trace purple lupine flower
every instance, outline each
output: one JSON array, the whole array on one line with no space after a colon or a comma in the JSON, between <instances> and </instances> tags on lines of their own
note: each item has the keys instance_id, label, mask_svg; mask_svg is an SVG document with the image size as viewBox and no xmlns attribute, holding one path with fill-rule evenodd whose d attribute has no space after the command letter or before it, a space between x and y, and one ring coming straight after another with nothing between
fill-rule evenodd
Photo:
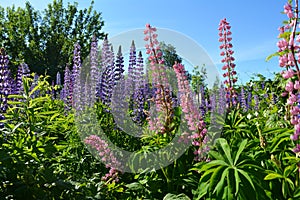
<instances>
[{"instance_id":1,"label":"purple lupine flower","mask_svg":"<svg viewBox=\"0 0 300 200\"><path fill-rule=\"evenodd\" d=\"M30 75L30 70L27 64L25 63L23 63L19 65L17 72L15 83L15 88L13 94L21 94L23 90L23 85L22 78L25 77L29 77Z\"/></svg>"},{"instance_id":2,"label":"purple lupine flower","mask_svg":"<svg viewBox=\"0 0 300 200\"><path fill-rule=\"evenodd\" d=\"M125 69L124 71L124 58L123 58L121 46L119 46L119 48L116 58L116 62L114 70L115 84L122 78L124 77L123 72L124 74Z\"/></svg>"},{"instance_id":3,"label":"purple lupine flower","mask_svg":"<svg viewBox=\"0 0 300 200\"><path fill-rule=\"evenodd\" d=\"M253 94L254 102L255 102L254 109L257 110L259 109L259 96L255 94L254 96Z\"/></svg>"},{"instance_id":4,"label":"purple lupine flower","mask_svg":"<svg viewBox=\"0 0 300 200\"><path fill-rule=\"evenodd\" d=\"M72 90L71 77L71 72L68 65L67 65L65 69L64 78L64 84L63 86L61 99L63 100L66 106L66 109L70 109L72 106L72 98L71 94Z\"/></svg>"},{"instance_id":5,"label":"purple lupine flower","mask_svg":"<svg viewBox=\"0 0 300 200\"><path fill-rule=\"evenodd\" d=\"M135 88L133 98L133 109L134 121L138 123L141 123L144 119L146 116L144 112L145 96L145 83L143 79L144 74L144 70L143 59L141 51L140 50L137 60L137 64L135 70L133 71L134 73L134 84Z\"/></svg>"},{"instance_id":6,"label":"purple lupine flower","mask_svg":"<svg viewBox=\"0 0 300 200\"><path fill-rule=\"evenodd\" d=\"M89 78L89 75L88 77L87 75L86 80L84 84L83 91L82 91L84 95L81 101L82 101L82 105L85 106L91 107L95 102L95 98L90 97L92 96L92 88ZM95 95L95 89L94 91L93 95ZM96 88L93 88L94 89Z\"/></svg>"},{"instance_id":7,"label":"purple lupine flower","mask_svg":"<svg viewBox=\"0 0 300 200\"><path fill-rule=\"evenodd\" d=\"M225 113L226 108L227 104L227 98L225 96L226 92L223 84L222 83L219 89L218 102L219 102L218 105L218 113Z\"/></svg>"},{"instance_id":8,"label":"purple lupine flower","mask_svg":"<svg viewBox=\"0 0 300 200\"><path fill-rule=\"evenodd\" d=\"M8 69L8 65L9 61L8 56L7 56L5 51L4 48L1 48L0 51L0 120L4 120L5 119L4 114L6 111L8 107L7 101L7 97L9 92L8 73L9 73ZM4 127L4 123L0 122L0 128L2 128Z\"/></svg>"},{"instance_id":9,"label":"purple lupine flower","mask_svg":"<svg viewBox=\"0 0 300 200\"><path fill-rule=\"evenodd\" d=\"M103 80L102 78L103 74L106 69L107 65L108 67L110 53L110 45L107 38L107 35L106 35L103 41L101 52L101 69L99 71L99 77L98 82L96 88L97 88L97 92L96 95L98 99L99 97L101 101L103 98L102 84Z\"/></svg>"},{"instance_id":10,"label":"purple lupine flower","mask_svg":"<svg viewBox=\"0 0 300 200\"><path fill-rule=\"evenodd\" d=\"M134 41L133 40L130 49L129 61L128 72L128 76L126 82L126 92L129 96L130 97L133 93L135 89L135 81L136 63L136 49Z\"/></svg>"},{"instance_id":11,"label":"purple lupine flower","mask_svg":"<svg viewBox=\"0 0 300 200\"><path fill-rule=\"evenodd\" d=\"M200 104L199 108L201 112L201 115L204 116L205 116L206 112L206 105L205 92L204 87L202 84L200 87Z\"/></svg>"},{"instance_id":12,"label":"purple lupine flower","mask_svg":"<svg viewBox=\"0 0 300 200\"><path fill-rule=\"evenodd\" d=\"M248 91L247 100L247 109L249 110L251 106L252 99L252 95L251 91Z\"/></svg>"},{"instance_id":13,"label":"purple lupine flower","mask_svg":"<svg viewBox=\"0 0 300 200\"><path fill-rule=\"evenodd\" d=\"M245 94L244 87L241 87L240 98L240 103L242 110L246 112L247 110L247 104L246 106L247 102L246 104Z\"/></svg>"},{"instance_id":14,"label":"purple lupine flower","mask_svg":"<svg viewBox=\"0 0 300 200\"><path fill-rule=\"evenodd\" d=\"M215 112L217 108L216 101L216 94L214 93L212 93L209 98L210 98L210 108L212 109L209 109L213 112Z\"/></svg>"},{"instance_id":15,"label":"purple lupine flower","mask_svg":"<svg viewBox=\"0 0 300 200\"><path fill-rule=\"evenodd\" d=\"M57 72L56 77L56 85L60 86L61 84L61 76L60 72Z\"/></svg>"},{"instance_id":16,"label":"purple lupine flower","mask_svg":"<svg viewBox=\"0 0 300 200\"><path fill-rule=\"evenodd\" d=\"M22 65L19 65L17 72L16 79L16 85L14 93L16 94L20 94L21 93L23 84L22 83L23 72Z\"/></svg>"},{"instance_id":17,"label":"purple lupine flower","mask_svg":"<svg viewBox=\"0 0 300 200\"><path fill-rule=\"evenodd\" d=\"M265 87L265 82L263 81L262 80L261 87L263 91Z\"/></svg>"},{"instance_id":18,"label":"purple lupine flower","mask_svg":"<svg viewBox=\"0 0 300 200\"><path fill-rule=\"evenodd\" d=\"M104 70L101 77L102 78L101 83L101 90L102 88L101 94L101 98L102 102L106 105L110 105L111 101L111 98L113 93L113 89L115 84L114 69L114 55L113 48L111 45L111 49L108 55L109 59L108 60L107 65Z\"/></svg>"},{"instance_id":19,"label":"purple lupine flower","mask_svg":"<svg viewBox=\"0 0 300 200\"><path fill-rule=\"evenodd\" d=\"M90 99L91 97L90 101L92 104L96 101L98 86L98 82L99 84L100 80L99 72L100 74L98 63L98 41L96 35L93 35L91 46L90 55L90 63L91 67L90 76L90 90L91 92Z\"/></svg>"},{"instance_id":20,"label":"purple lupine flower","mask_svg":"<svg viewBox=\"0 0 300 200\"><path fill-rule=\"evenodd\" d=\"M107 37L106 37L103 43L102 49L101 60L101 79L99 89L99 95L101 100L104 104L109 105L111 101L111 97L113 92L113 88L115 84L114 78L114 56L113 47L108 42Z\"/></svg>"},{"instance_id":21,"label":"purple lupine flower","mask_svg":"<svg viewBox=\"0 0 300 200\"><path fill-rule=\"evenodd\" d=\"M77 111L80 110L81 110L81 81L80 76L81 70L81 54L80 49L81 51L81 45L80 47L79 43L76 43L74 47L73 64L72 77L71 82L72 80L73 90L71 94L72 98L72 105Z\"/></svg>"}]
</instances>

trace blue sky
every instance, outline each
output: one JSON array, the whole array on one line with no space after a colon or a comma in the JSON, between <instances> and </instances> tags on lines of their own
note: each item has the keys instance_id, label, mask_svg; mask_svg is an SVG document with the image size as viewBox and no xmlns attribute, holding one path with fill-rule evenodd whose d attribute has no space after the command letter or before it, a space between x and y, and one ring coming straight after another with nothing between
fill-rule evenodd
<instances>
[{"instance_id":1,"label":"blue sky","mask_svg":"<svg viewBox=\"0 0 300 200\"><path fill-rule=\"evenodd\" d=\"M272 77L272 72L279 71L278 58L273 58L270 62L265 62L265 58L269 55L277 51L276 45L278 33L278 27L282 25L282 21L286 19L285 15L281 14L284 5L287 1L269 0L253 0L249 1L235 0L229 0L225 1L221 0L208 1L198 0L155 0L149 1L127 0L95 0L95 9L102 13L103 20L105 21L104 31L108 33L112 37L124 32L139 28L143 28L147 22L154 26L173 30L185 35L201 45L210 57L219 70L221 68L220 59L221 61L218 38L218 24L222 18L226 18L232 27L233 47L235 54L237 69L241 82L245 83L253 73L260 73L268 77ZM0 5L4 7L14 5L24 7L26 1L20 0L1 0ZM42 10L53 0L30 0L31 4L37 9ZM80 8L89 7L90 1L88 0L77 0Z\"/></svg>"}]
</instances>

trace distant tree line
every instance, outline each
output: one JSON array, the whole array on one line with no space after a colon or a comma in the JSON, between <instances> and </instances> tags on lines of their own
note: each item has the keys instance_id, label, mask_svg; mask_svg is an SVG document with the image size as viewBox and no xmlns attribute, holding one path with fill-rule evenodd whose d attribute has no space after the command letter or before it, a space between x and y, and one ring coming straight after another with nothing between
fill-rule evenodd
<instances>
[{"instance_id":1,"label":"distant tree line","mask_svg":"<svg viewBox=\"0 0 300 200\"><path fill-rule=\"evenodd\" d=\"M101 13L93 9L94 1L92 1L89 7L84 9L78 9L78 3L68 3L67 6L64 6L63 0L55 0L42 11L35 10L29 2L26 2L24 9L20 7L16 8L15 6L4 8L0 6L0 46L4 47L7 53L10 57L10 67L15 75L18 65L24 62L29 65L31 71L40 74L48 73L53 81L57 72L62 72L67 64L72 64L72 59L75 42L78 42L81 47L81 54L83 58L89 55L91 40L94 33L98 39L104 39L105 33L101 30L104 24Z\"/></svg>"}]
</instances>

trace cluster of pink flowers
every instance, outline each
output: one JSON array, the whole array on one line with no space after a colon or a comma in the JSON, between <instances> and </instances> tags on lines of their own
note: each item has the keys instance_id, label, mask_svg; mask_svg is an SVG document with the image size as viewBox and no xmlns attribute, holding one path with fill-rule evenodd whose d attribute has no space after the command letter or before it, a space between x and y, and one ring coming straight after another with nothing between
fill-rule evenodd
<instances>
[{"instance_id":1,"label":"cluster of pink flowers","mask_svg":"<svg viewBox=\"0 0 300 200\"><path fill-rule=\"evenodd\" d=\"M103 176L102 179L104 181L113 181L117 182L119 181L118 177L118 173L120 173L116 170L119 169L121 166L121 164L117 159L112 151L109 147L106 141L101 139L99 136L93 135L91 135L85 139L84 142L89 145L96 150L97 150L98 156L102 159L100 160L106 164L106 168L108 168L110 169L108 173Z\"/></svg>"},{"instance_id":2,"label":"cluster of pink flowers","mask_svg":"<svg viewBox=\"0 0 300 200\"><path fill-rule=\"evenodd\" d=\"M298 1L296 0L295 10L290 3L285 4L284 8L284 12L289 19L289 23L284 26L279 28L280 33L279 35L280 41L278 41L277 45L279 49L279 66L285 69L281 72L282 76L286 81L285 91L282 96L288 95L287 105L288 111L288 116L292 125L294 125L294 134L290 136L293 141L298 141L300 133L300 96L300 73L298 64L300 63L300 35L295 31L299 28L298 21ZM296 143L296 146L293 150L296 154L300 153L300 145Z\"/></svg>"},{"instance_id":3,"label":"cluster of pink flowers","mask_svg":"<svg viewBox=\"0 0 300 200\"><path fill-rule=\"evenodd\" d=\"M157 39L158 35L155 33L157 29L149 24L146 24L146 28L144 31L145 36L144 40L150 42L144 46L146 47L146 52L149 56L152 80L152 85L155 90L155 95L153 99L155 103L156 109L158 116L153 117L149 113L147 119L149 124L150 130L154 130L158 133L164 134L165 133L169 133L174 129L169 125L172 123L173 111L173 101L172 101L170 88L166 73L166 68L163 61L162 57L162 53L160 50L159 43Z\"/></svg>"},{"instance_id":4,"label":"cluster of pink flowers","mask_svg":"<svg viewBox=\"0 0 300 200\"><path fill-rule=\"evenodd\" d=\"M180 139L186 142L186 138L190 138L193 140L192 144L199 148L193 153L196 155L195 160L200 161L207 160L207 152L209 151L209 147L205 144L209 141L208 140L206 125L201 116L198 109L195 104L192 97L192 92L188 81L185 72L184 66L181 64L175 64L173 67L174 71L175 71L178 83L178 90L180 94L180 100L183 114L189 129L191 131L191 135L186 132L181 136L185 138Z\"/></svg>"},{"instance_id":5,"label":"cluster of pink flowers","mask_svg":"<svg viewBox=\"0 0 300 200\"><path fill-rule=\"evenodd\" d=\"M223 77L227 79L224 82L225 86L226 96L227 102L229 107L237 103L237 94L234 89L234 85L237 81L236 71L234 70L236 65L233 63L235 59L233 56L234 51L232 49L233 46L231 42L232 39L231 34L231 30L230 32L231 27L227 21L226 18L225 18L220 21L220 22L218 30L219 30L219 37L220 35L219 42L223 43L220 46L221 51L220 55L224 57L221 61L221 62L225 64L223 65L222 70L226 71L227 72L223 73Z\"/></svg>"}]
</instances>

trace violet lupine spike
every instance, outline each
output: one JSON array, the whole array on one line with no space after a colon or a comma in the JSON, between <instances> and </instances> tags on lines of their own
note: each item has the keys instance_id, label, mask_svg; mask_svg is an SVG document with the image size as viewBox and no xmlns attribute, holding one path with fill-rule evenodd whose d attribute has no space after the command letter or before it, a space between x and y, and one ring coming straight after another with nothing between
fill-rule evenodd
<instances>
[{"instance_id":1,"label":"violet lupine spike","mask_svg":"<svg viewBox=\"0 0 300 200\"><path fill-rule=\"evenodd\" d=\"M72 106L72 95L71 97L72 92L73 88L72 90L71 76L71 72L68 65L67 65L65 69L64 78L64 83L62 92L63 94L62 99L65 103L66 107L67 110L71 108Z\"/></svg>"},{"instance_id":2,"label":"violet lupine spike","mask_svg":"<svg viewBox=\"0 0 300 200\"><path fill-rule=\"evenodd\" d=\"M140 50L137 60L137 64L135 70L135 88L133 98L133 112L134 118L137 123L140 123L144 120L145 116L144 111L145 98L145 94L146 90L145 89L144 74L144 70L143 59L141 51Z\"/></svg>"},{"instance_id":3,"label":"violet lupine spike","mask_svg":"<svg viewBox=\"0 0 300 200\"><path fill-rule=\"evenodd\" d=\"M90 101L92 104L96 101L98 86L100 76L100 70L98 64L98 41L96 35L93 35L91 46L90 55L90 63L91 67L90 74L90 86L91 86L90 90L91 92Z\"/></svg>"},{"instance_id":4,"label":"violet lupine spike","mask_svg":"<svg viewBox=\"0 0 300 200\"><path fill-rule=\"evenodd\" d=\"M82 100L83 110L85 106L91 107L95 103L95 99L91 97L91 96L95 94L95 91L92 92L91 80L89 79L89 75L87 75L86 80L84 84L83 91L82 91L84 95L84 97L83 95L81 102Z\"/></svg>"},{"instance_id":5,"label":"violet lupine spike","mask_svg":"<svg viewBox=\"0 0 300 200\"><path fill-rule=\"evenodd\" d=\"M115 83L118 83L120 79L124 78L124 74L123 74L125 70L124 69L124 58L122 54L122 49L120 45L118 51L116 58L115 67L114 69Z\"/></svg>"},{"instance_id":6,"label":"violet lupine spike","mask_svg":"<svg viewBox=\"0 0 300 200\"><path fill-rule=\"evenodd\" d=\"M128 72L128 76L126 82L126 92L129 96L129 98L131 97L135 89L135 80L136 56L136 49L134 41L133 40L130 49L129 59Z\"/></svg>"},{"instance_id":7,"label":"violet lupine spike","mask_svg":"<svg viewBox=\"0 0 300 200\"><path fill-rule=\"evenodd\" d=\"M9 61L8 56L7 56L5 51L4 48L1 48L0 51L0 120L4 120L5 119L4 114L6 111L8 107L7 101L7 97L9 92L8 73L9 73L8 69L8 65ZM2 122L0 122L0 128L4 128L4 123Z\"/></svg>"},{"instance_id":8,"label":"violet lupine spike","mask_svg":"<svg viewBox=\"0 0 300 200\"><path fill-rule=\"evenodd\" d=\"M16 83L15 94L21 94L23 84L22 81L23 73L23 69L22 65L19 65L17 72L16 79Z\"/></svg>"},{"instance_id":9,"label":"violet lupine spike","mask_svg":"<svg viewBox=\"0 0 300 200\"><path fill-rule=\"evenodd\" d=\"M251 91L248 91L247 100L247 109L249 110L251 108L252 100L252 95Z\"/></svg>"},{"instance_id":10,"label":"violet lupine spike","mask_svg":"<svg viewBox=\"0 0 300 200\"><path fill-rule=\"evenodd\" d=\"M81 92L82 86L80 77L81 69L81 54L80 49L81 51L81 45L80 47L79 43L76 43L74 47L73 63L72 78L73 90L71 94L72 98L72 105L75 110L81 110Z\"/></svg>"},{"instance_id":11,"label":"violet lupine spike","mask_svg":"<svg viewBox=\"0 0 300 200\"><path fill-rule=\"evenodd\" d=\"M100 77L101 77L100 81L98 94L99 94L100 99L104 104L109 105L111 100L111 98L114 82L114 55L113 50L111 44L108 43L107 37L106 37L103 42L102 50L101 55L101 70Z\"/></svg>"},{"instance_id":12,"label":"violet lupine spike","mask_svg":"<svg viewBox=\"0 0 300 200\"><path fill-rule=\"evenodd\" d=\"M259 96L255 94L254 96L253 94L254 102L254 108L255 110L259 110Z\"/></svg>"},{"instance_id":13,"label":"violet lupine spike","mask_svg":"<svg viewBox=\"0 0 300 200\"><path fill-rule=\"evenodd\" d=\"M226 92L224 88L224 86L222 83L219 89L218 102L219 102L218 105L218 113L225 113L227 105L227 98L225 98L226 94Z\"/></svg>"},{"instance_id":14,"label":"violet lupine spike","mask_svg":"<svg viewBox=\"0 0 300 200\"><path fill-rule=\"evenodd\" d=\"M102 101L105 105L109 106L111 102L111 98L113 93L113 89L115 84L114 69L114 54L112 46L111 45L111 49L108 55L109 59L108 60L107 65L104 70L101 77L101 90L102 88L101 95L102 93L101 98Z\"/></svg>"},{"instance_id":15,"label":"violet lupine spike","mask_svg":"<svg viewBox=\"0 0 300 200\"><path fill-rule=\"evenodd\" d=\"M206 105L205 92L204 87L202 84L200 87L200 100L201 104L200 104L199 108L201 112L202 116L205 116L206 112Z\"/></svg>"},{"instance_id":16,"label":"violet lupine spike","mask_svg":"<svg viewBox=\"0 0 300 200\"><path fill-rule=\"evenodd\" d=\"M56 77L56 85L60 86L61 84L61 76L60 72L57 72Z\"/></svg>"},{"instance_id":17,"label":"violet lupine spike","mask_svg":"<svg viewBox=\"0 0 300 200\"><path fill-rule=\"evenodd\" d=\"M240 103L242 110L246 112L247 110L247 102L246 101L244 88L242 86L240 96Z\"/></svg>"}]
</instances>

